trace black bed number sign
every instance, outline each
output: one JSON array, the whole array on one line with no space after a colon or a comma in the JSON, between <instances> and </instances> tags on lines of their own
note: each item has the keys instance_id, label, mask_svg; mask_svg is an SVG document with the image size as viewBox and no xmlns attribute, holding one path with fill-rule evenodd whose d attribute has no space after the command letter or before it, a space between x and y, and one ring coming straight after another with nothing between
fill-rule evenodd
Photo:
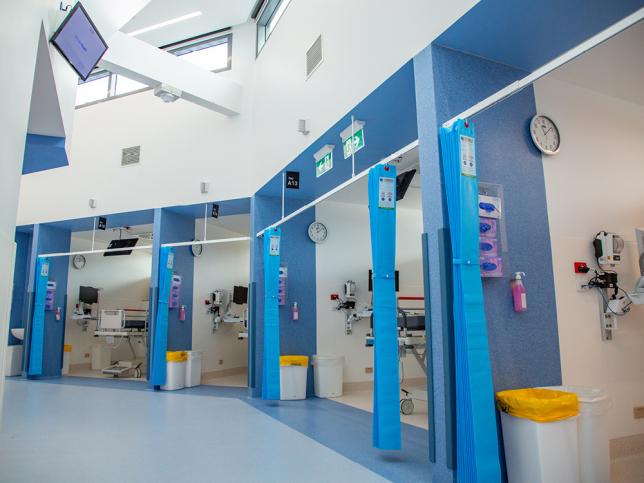
<instances>
[{"instance_id":1,"label":"black bed number sign","mask_svg":"<svg viewBox=\"0 0 644 483\"><path fill-rule=\"evenodd\" d=\"M219 216L219 206L218 204L214 204L212 205L211 216L214 218L218 218Z\"/></svg>"},{"instance_id":2,"label":"black bed number sign","mask_svg":"<svg viewBox=\"0 0 644 483\"><path fill-rule=\"evenodd\" d=\"M98 220L97 229L100 230L106 230L107 223L107 219L104 217L99 217Z\"/></svg>"},{"instance_id":3,"label":"black bed number sign","mask_svg":"<svg viewBox=\"0 0 644 483\"><path fill-rule=\"evenodd\" d=\"M300 183L300 173L295 171L287 171L286 174L286 188L293 189L299 189Z\"/></svg>"}]
</instances>

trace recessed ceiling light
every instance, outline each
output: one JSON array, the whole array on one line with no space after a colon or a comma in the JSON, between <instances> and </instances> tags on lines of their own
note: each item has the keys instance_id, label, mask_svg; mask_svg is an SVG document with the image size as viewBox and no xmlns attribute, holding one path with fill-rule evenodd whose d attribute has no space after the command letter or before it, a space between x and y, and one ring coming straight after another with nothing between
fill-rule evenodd
<instances>
[{"instance_id":1,"label":"recessed ceiling light","mask_svg":"<svg viewBox=\"0 0 644 483\"><path fill-rule=\"evenodd\" d=\"M127 35L134 36L164 27L202 15L202 11L196 11L191 13L181 16L162 22L153 25L137 30L127 33Z\"/></svg>"}]
</instances>

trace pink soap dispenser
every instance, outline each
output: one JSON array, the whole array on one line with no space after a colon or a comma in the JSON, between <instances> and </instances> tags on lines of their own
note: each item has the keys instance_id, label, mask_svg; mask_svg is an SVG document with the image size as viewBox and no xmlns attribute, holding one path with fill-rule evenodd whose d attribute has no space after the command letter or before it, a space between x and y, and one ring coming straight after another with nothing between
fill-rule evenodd
<instances>
[{"instance_id":1,"label":"pink soap dispenser","mask_svg":"<svg viewBox=\"0 0 644 483\"><path fill-rule=\"evenodd\" d=\"M527 311L527 292L525 287L523 283L523 279L525 276L525 272L515 272L512 279L511 283L511 287L514 305L515 312L523 312Z\"/></svg>"}]
</instances>

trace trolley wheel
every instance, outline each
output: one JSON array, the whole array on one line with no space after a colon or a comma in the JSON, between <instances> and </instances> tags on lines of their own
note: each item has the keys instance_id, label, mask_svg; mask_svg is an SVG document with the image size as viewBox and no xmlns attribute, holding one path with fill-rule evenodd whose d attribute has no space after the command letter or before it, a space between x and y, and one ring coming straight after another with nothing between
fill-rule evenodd
<instances>
[{"instance_id":1,"label":"trolley wheel","mask_svg":"<svg viewBox=\"0 0 644 483\"><path fill-rule=\"evenodd\" d=\"M141 378L142 374L142 372L140 368L136 368L135 373L135 377L137 378Z\"/></svg>"},{"instance_id":2,"label":"trolley wheel","mask_svg":"<svg viewBox=\"0 0 644 483\"><path fill-rule=\"evenodd\" d=\"M413 400L409 398L404 398L406 399L401 399L400 404L400 410L403 415L411 415L414 411L414 405Z\"/></svg>"}]
</instances>

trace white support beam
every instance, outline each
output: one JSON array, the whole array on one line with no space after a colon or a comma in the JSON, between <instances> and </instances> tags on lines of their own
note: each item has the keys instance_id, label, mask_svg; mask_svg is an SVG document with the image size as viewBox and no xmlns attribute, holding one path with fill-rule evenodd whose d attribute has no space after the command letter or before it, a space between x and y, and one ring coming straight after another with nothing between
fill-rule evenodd
<instances>
[{"instance_id":1,"label":"white support beam","mask_svg":"<svg viewBox=\"0 0 644 483\"><path fill-rule=\"evenodd\" d=\"M95 254L103 254L107 252L113 253L117 253L140 250L152 249L154 245L146 245L144 246L139 246L124 248L106 249L90 250L67 252L60 252L41 254L38 255L38 258L52 258L70 256L80 255Z\"/></svg>"},{"instance_id":2,"label":"white support beam","mask_svg":"<svg viewBox=\"0 0 644 483\"><path fill-rule=\"evenodd\" d=\"M640 21L644 18L644 7L595 35L546 64L536 70L527 76L510 84L454 117L443 124L443 127L448 128L459 119L468 119L482 112L532 84L539 79L574 59Z\"/></svg>"},{"instance_id":3,"label":"white support beam","mask_svg":"<svg viewBox=\"0 0 644 483\"><path fill-rule=\"evenodd\" d=\"M137 81L153 87L166 84L182 91L181 98L228 116L232 116L240 113L242 96L242 86L219 75L185 61L180 58L121 32L117 32L107 40L109 48L99 65L112 72L123 75Z\"/></svg>"},{"instance_id":4,"label":"white support beam","mask_svg":"<svg viewBox=\"0 0 644 483\"><path fill-rule=\"evenodd\" d=\"M286 216L282 216L282 218L276 222L268 226L256 234L256 237L262 237L266 229L271 229L277 227L290 220L327 199L346 188L367 175L372 167L366 169L324 194ZM385 164L390 162L403 155L407 152L415 148L419 145L419 141L416 140L373 165Z\"/></svg>"},{"instance_id":5,"label":"white support beam","mask_svg":"<svg viewBox=\"0 0 644 483\"><path fill-rule=\"evenodd\" d=\"M161 247L178 247L200 245L204 245L225 243L229 243L245 241L249 241L250 237L247 236L243 237L238 237L218 239L204 240L197 240L186 242L182 242L170 243L162 244Z\"/></svg>"}]
</instances>

